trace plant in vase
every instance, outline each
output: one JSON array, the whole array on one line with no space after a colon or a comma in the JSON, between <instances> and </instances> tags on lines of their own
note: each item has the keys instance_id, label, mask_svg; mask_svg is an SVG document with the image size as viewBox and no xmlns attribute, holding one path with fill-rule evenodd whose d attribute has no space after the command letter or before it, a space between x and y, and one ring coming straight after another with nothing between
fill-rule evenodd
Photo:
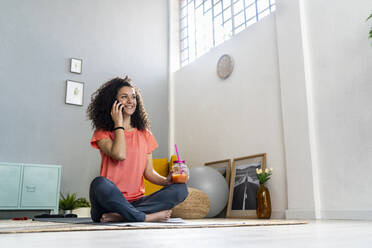
<instances>
[{"instance_id":1,"label":"plant in vase","mask_svg":"<svg viewBox=\"0 0 372 248\"><path fill-rule=\"evenodd\" d=\"M90 203L83 197L78 198L76 193L70 194L69 192L65 197L61 192L59 203L59 208L62 212L63 210L63 214L69 214L73 213L76 209L87 208L91 207L90 206Z\"/></svg>"},{"instance_id":2,"label":"plant in vase","mask_svg":"<svg viewBox=\"0 0 372 248\"><path fill-rule=\"evenodd\" d=\"M82 197L81 197L77 199L76 202L76 208L90 207L90 203L89 202L86 198Z\"/></svg>"},{"instance_id":3,"label":"plant in vase","mask_svg":"<svg viewBox=\"0 0 372 248\"><path fill-rule=\"evenodd\" d=\"M69 192L65 197L61 192L60 197L59 204L59 208L62 212L63 210L63 214L71 214L73 209L77 208L76 207L77 198L76 193L70 194Z\"/></svg>"},{"instance_id":4,"label":"plant in vase","mask_svg":"<svg viewBox=\"0 0 372 248\"><path fill-rule=\"evenodd\" d=\"M81 197L76 200L76 209L73 210L72 213L77 215L79 217L90 217L90 206L91 206L89 202L86 198L82 197Z\"/></svg>"},{"instance_id":5,"label":"plant in vase","mask_svg":"<svg viewBox=\"0 0 372 248\"><path fill-rule=\"evenodd\" d=\"M256 171L257 177L259 181L260 185L256 196L257 206L256 213L258 218L265 219L269 219L271 216L271 203L270 194L268 188L264 185L270 178L272 174L273 168L263 170L257 168Z\"/></svg>"}]
</instances>

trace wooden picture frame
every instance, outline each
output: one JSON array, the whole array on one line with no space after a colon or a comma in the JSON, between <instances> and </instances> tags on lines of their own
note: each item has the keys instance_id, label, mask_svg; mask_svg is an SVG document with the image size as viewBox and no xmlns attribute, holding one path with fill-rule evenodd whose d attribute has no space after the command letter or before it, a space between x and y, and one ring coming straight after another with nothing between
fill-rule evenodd
<instances>
[{"instance_id":1,"label":"wooden picture frame","mask_svg":"<svg viewBox=\"0 0 372 248\"><path fill-rule=\"evenodd\" d=\"M206 162L204 165L215 169L221 173L225 178L228 185L230 185L231 169L231 159L227 159L223 160L209 162Z\"/></svg>"},{"instance_id":2,"label":"wooden picture frame","mask_svg":"<svg viewBox=\"0 0 372 248\"><path fill-rule=\"evenodd\" d=\"M257 154L243 157L235 158L233 160L231 171L230 189L228 202L227 209L226 217L231 218L257 218L256 213L256 193L259 186L259 182L257 177L256 170L257 168L265 170L266 166L266 153L260 153L262 154Z\"/></svg>"},{"instance_id":3,"label":"wooden picture frame","mask_svg":"<svg viewBox=\"0 0 372 248\"><path fill-rule=\"evenodd\" d=\"M210 162L206 162L204 165L215 169L220 173L221 173L223 177L225 177L228 186L230 185L231 169L231 159L226 159L224 160L214 161ZM225 218L227 213L227 207L226 207L215 217L218 218Z\"/></svg>"}]
</instances>

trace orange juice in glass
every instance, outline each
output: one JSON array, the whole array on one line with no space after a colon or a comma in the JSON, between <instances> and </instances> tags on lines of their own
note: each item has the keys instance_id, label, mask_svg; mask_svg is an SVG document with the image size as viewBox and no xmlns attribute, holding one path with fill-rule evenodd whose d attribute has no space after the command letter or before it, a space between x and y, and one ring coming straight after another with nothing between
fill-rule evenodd
<instances>
[{"instance_id":1,"label":"orange juice in glass","mask_svg":"<svg viewBox=\"0 0 372 248\"><path fill-rule=\"evenodd\" d=\"M189 175L189 170L187 166L183 160L178 160L176 161L175 161L172 167L173 172L172 175L172 182L175 183L185 183L188 181Z\"/></svg>"}]
</instances>

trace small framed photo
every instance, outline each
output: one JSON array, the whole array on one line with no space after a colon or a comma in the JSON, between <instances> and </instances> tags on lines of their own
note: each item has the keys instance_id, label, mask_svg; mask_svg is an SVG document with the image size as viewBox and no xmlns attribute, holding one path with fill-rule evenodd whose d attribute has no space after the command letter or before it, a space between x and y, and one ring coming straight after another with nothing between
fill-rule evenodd
<instances>
[{"instance_id":1,"label":"small framed photo","mask_svg":"<svg viewBox=\"0 0 372 248\"><path fill-rule=\"evenodd\" d=\"M81 74L82 70L82 61L81 59L71 58L70 63L70 72L74 73Z\"/></svg>"},{"instance_id":2,"label":"small framed photo","mask_svg":"<svg viewBox=\"0 0 372 248\"><path fill-rule=\"evenodd\" d=\"M80 105L81 107L83 104L84 88L84 84L83 82L79 82L67 80L66 83L66 104Z\"/></svg>"},{"instance_id":3,"label":"small framed photo","mask_svg":"<svg viewBox=\"0 0 372 248\"><path fill-rule=\"evenodd\" d=\"M257 206L256 201L256 194L259 187L259 181L257 177L256 168L264 170L266 167L266 153L253 155L238 158L234 158L231 170L230 190L229 195L226 217L245 218L256 218L256 210Z\"/></svg>"},{"instance_id":4,"label":"small framed photo","mask_svg":"<svg viewBox=\"0 0 372 248\"><path fill-rule=\"evenodd\" d=\"M231 159L226 159L224 160L214 161L210 162L206 162L204 165L215 169L220 173L221 173L223 177L225 177L228 186L229 185L230 185L231 166ZM226 207L215 217L220 218L224 218L226 217L227 209Z\"/></svg>"}]
</instances>

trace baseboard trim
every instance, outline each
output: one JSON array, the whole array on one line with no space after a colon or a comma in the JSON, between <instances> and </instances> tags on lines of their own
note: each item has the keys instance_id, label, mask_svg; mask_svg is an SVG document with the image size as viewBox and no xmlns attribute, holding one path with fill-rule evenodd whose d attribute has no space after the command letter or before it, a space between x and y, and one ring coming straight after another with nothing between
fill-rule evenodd
<instances>
[{"instance_id":1,"label":"baseboard trim","mask_svg":"<svg viewBox=\"0 0 372 248\"><path fill-rule=\"evenodd\" d=\"M320 211L320 214L319 219L332 220L372 220L372 211L349 210L329 210L325 211ZM291 209L285 211L285 218L288 219L301 219L314 220L316 219L316 215L314 210L303 210Z\"/></svg>"},{"instance_id":2,"label":"baseboard trim","mask_svg":"<svg viewBox=\"0 0 372 248\"><path fill-rule=\"evenodd\" d=\"M300 219L304 220L305 219L307 220L312 219L316 219L315 211L313 210L305 210L289 209L285 211L285 218L288 219Z\"/></svg>"},{"instance_id":3,"label":"baseboard trim","mask_svg":"<svg viewBox=\"0 0 372 248\"><path fill-rule=\"evenodd\" d=\"M321 213L322 219L326 219L335 220L339 219L342 220L372 220L372 211L349 210L332 210L330 211L321 211Z\"/></svg>"},{"instance_id":4,"label":"baseboard trim","mask_svg":"<svg viewBox=\"0 0 372 248\"><path fill-rule=\"evenodd\" d=\"M285 211L275 210L273 210L271 214L271 219L285 219Z\"/></svg>"}]
</instances>

